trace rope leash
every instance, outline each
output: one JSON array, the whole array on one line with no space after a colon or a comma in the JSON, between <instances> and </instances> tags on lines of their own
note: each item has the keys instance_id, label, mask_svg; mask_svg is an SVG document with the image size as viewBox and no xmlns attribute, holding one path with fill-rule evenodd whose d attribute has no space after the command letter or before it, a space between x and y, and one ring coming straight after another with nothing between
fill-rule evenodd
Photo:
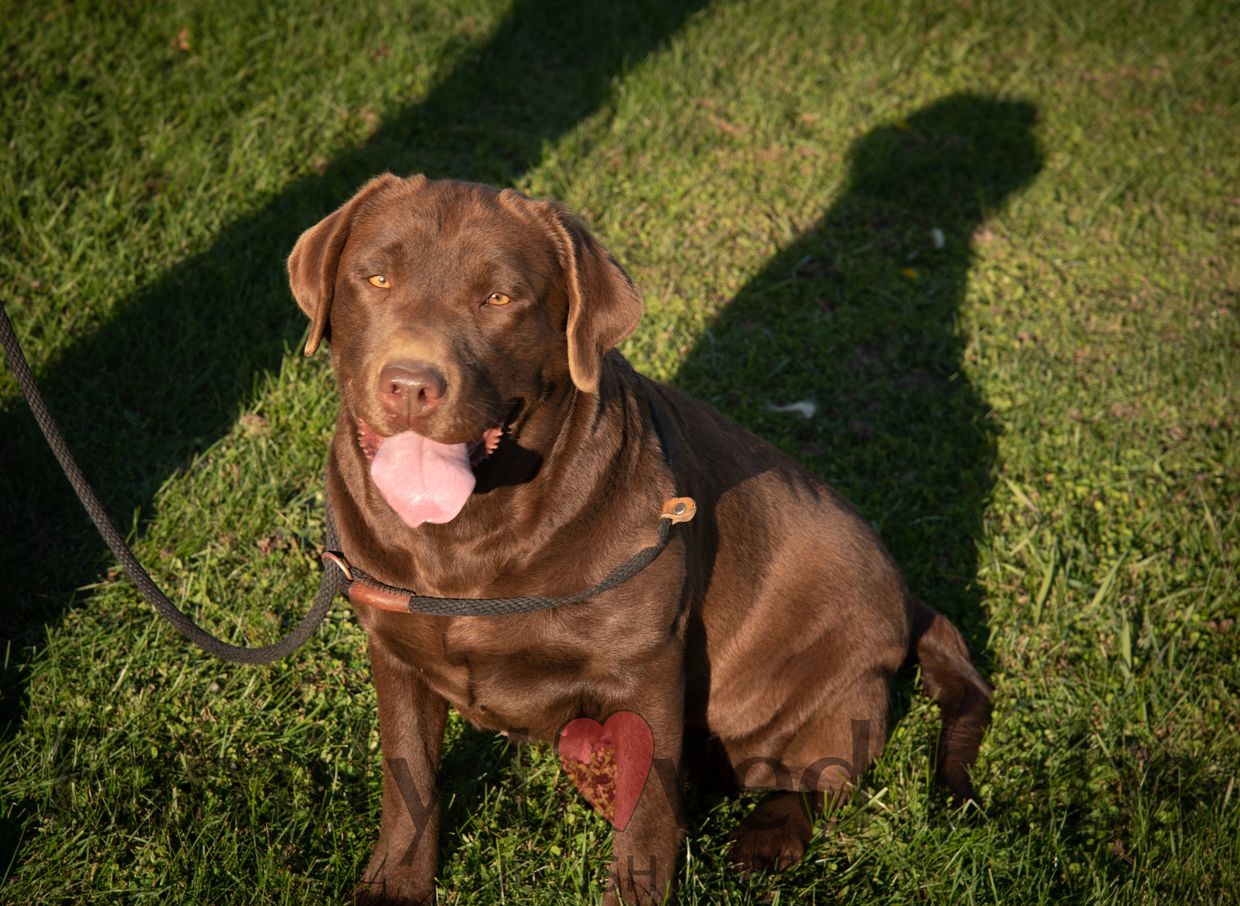
<instances>
[{"instance_id":1,"label":"rope leash","mask_svg":"<svg viewBox=\"0 0 1240 906\"><path fill-rule=\"evenodd\" d=\"M672 498L666 502L660 518L658 542L634 555L600 582L578 594L560 597L529 596L499 599L434 598L385 584L350 565L340 552L329 500L325 506L326 532L324 563L337 567L325 569L309 612L285 637L268 646L251 647L231 645L207 633L167 598L151 578L120 535L69 449L44 402L3 304L0 300L0 344L34 418L63 471L95 527L131 581L150 605L188 641L228 662L248 664L268 664L285 657L305 643L323 621L335 597L344 592L352 602L387 610L445 616L492 616L526 612L577 603L618 586L652 563L668 544L672 525L692 519L697 510L692 498ZM662 442L665 456L670 460L671 446L652 405L649 410L656 433Z\"/></svg>"},{"instance_id":2,"label":"rope leash","mask_svg":"<svg viewBox=\"0 0 1240 906\"><path fill-rule=\"evenodd\" d=\"M324 619L333 601L342 588L343 578L338 570L325 570L310 611L284 638L268 646L254 647L237 646L224 642L203 630L165 596L136 558L111 520L69 449L44 402L4 307L0 301L0 341L11 369L43 435L91 520L130 580L152 607L186 639L206 651L229 662L248 664L268 664L285 657L307 641ZM332 549L337 543L329 508L327 514L327 546Z\"/></svg>"}]
</instances>

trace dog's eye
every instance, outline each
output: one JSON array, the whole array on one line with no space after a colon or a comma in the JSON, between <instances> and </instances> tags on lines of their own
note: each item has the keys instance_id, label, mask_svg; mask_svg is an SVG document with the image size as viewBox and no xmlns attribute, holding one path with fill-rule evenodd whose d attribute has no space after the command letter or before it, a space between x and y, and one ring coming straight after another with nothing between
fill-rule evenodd
<instances>
[{"instance_id":1,"label":"dog's eye","mask_svg":"<svg viewBox=\"0 0 1240 906\"><path fill-rule=\"evenodd\" d=\"M508 295L501 292L493 292L487 299L487 304L499 306L510 304L511 299Z\"/></svg>"},{"instance_id":2,"label":"dog's eye","mask_svg":"<svg viewBox=\"0 0 1240 906\"><path fill-rule=\"evenodd\" d=\"M367 282L376 287L385 289L390 288L391 285L388 279L385 275L378 274L369 277Z\"/></svg>"}]
</instances>

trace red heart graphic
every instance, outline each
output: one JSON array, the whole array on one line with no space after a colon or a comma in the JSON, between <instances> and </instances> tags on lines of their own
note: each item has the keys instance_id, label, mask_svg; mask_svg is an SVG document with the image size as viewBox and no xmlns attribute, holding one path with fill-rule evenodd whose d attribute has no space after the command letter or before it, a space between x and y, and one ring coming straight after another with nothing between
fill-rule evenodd
<instances>
[{"instance_id":1,"label":"red heart graphic","mask_svg":"<svg viewBox=\"0 0 1240 906\"><path fill-rule=\"evenodd\" d=\"M618 830L623 830L631 818L642 792L652 764L654 743L650 727L640 715L629 711L614 712L603 724L589 718L578 718L568 723L561 731L558 752L562 767L586 800Z\"/></svg>"}]
</instances>

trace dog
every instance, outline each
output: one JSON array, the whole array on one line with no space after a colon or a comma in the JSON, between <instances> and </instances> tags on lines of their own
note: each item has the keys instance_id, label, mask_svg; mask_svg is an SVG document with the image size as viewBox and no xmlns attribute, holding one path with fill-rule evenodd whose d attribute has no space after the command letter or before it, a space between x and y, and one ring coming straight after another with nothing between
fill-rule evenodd
<instances>
[{"instance_id":1,"label":"dog","mask_svg":"<svg viewBox=\"0 0 1240 906\"><path fill-rule=\"evenodd\" d=\"M578 603L498 616L434 616L354 603L368 639L384 763L381 829L356 895L358 902L431 903L434 898L440 811L435 779L449 704L476 727L555 743L571 720L632 713L649 728L652 768L623 828L616 822L606 904L669 901L682 834L681 778L718 761L738 786L771 791L732 832L730 856L744 870L784 867L802 855L818 813L843 797L886 743L892 677L913 660L943 715L935 775L958 803L974 798L968 775L990 715L990 695L954 625L914 596L871 526L842 497L790 458L699 401L636 373L615 347L637 327L644 306L634 282L577 218L558 205L473 183L383 174L299 238L287 262L293 296L310 321L307 356L327 338L340 402L327 470L327 491L342 550L353 565L386 585L449 598L562 597L593 588L657 538L665 501L688 500L697 515L670 528L663 551L635 575Z\"/></svg>"}]
</instances>

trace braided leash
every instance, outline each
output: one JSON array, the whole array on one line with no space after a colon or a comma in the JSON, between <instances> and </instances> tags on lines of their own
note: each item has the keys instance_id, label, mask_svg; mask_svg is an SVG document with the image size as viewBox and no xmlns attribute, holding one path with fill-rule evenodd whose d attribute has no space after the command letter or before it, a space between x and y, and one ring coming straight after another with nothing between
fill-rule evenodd
<instances>
[{"instance_id":1,"label":"braided leash","mask_svg":"<svg viewBox=\"0 0 1240 906\"><path fill-rule=\"evenodd\" d=\"M283 658L305 643L323 621L334 599L343 587L343 577L336 570L325 570L310 611L288 635L271 645L259 647L236 646L222 641L203 630L165 596L136 558L111 520L69 449L44 402L4 307L0 301L0 341L11 369L43 435L91 520L130 580L152 606L185 638L208 652L233 663L267 664ZM329 509L327 515L327 547L336 547L335 531Z\"/></svg>"}]
</instances>

